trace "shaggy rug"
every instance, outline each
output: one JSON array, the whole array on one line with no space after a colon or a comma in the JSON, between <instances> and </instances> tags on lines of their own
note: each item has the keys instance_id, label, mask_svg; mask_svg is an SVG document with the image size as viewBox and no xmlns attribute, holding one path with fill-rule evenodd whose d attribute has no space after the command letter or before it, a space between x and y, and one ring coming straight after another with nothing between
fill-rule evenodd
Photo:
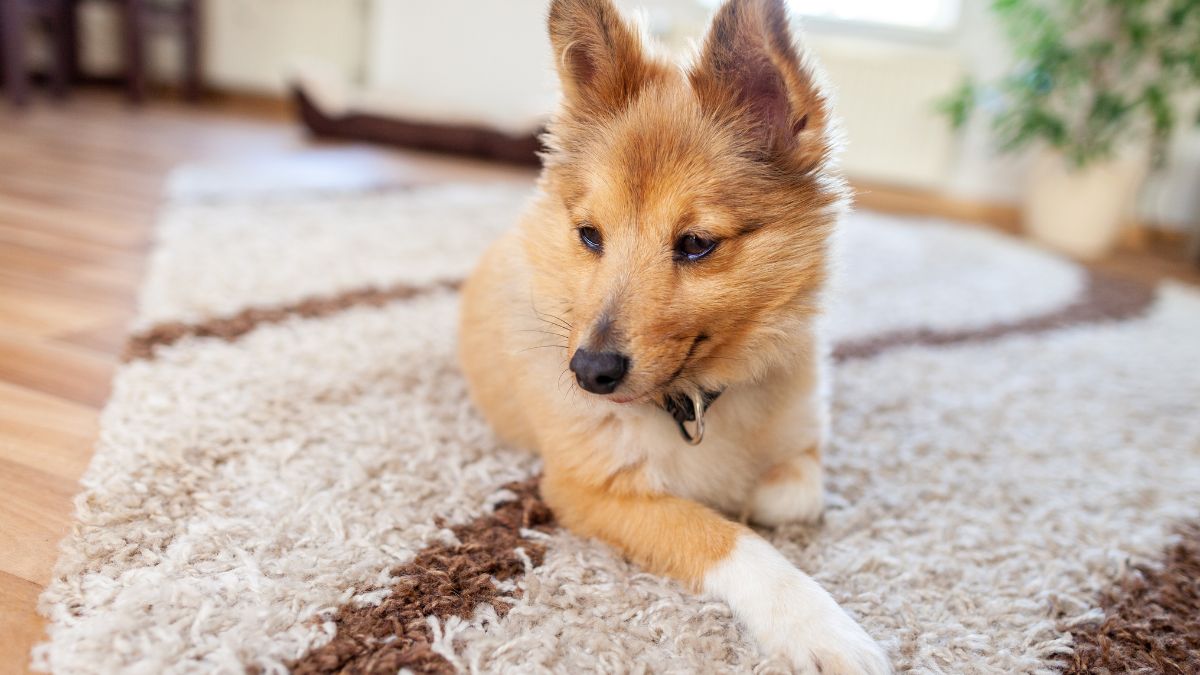
<instances>
[{"instance_id":1,"label":"shaggy rug","mask_svg":"<svg viewBox=\"0 0 1200 675\"><path fill-rule=\"evenodd\" d=\"M488 241L512 223L529 193L515 188L454 186L318 192L302 185L261 184L193 171L182 176L164 210L138 318L77 503L77 522L42 600L51 638L34 651L35 667L60 673L283 672L786 672L786 665L761 658L722 605L637 569L607 547L560 530L537 493L538 460L498 442L470 405L454 358L457 288ZM828 512L819 527L787 526L763 534L819 581L886 647L899 670L931 673L1200 672L1200 292L1177 284L1151 288L1115 279L977 228L859 214L848 217L839 242L839 278L827 323L835 344L834 435L828 458Z\"/></svg>"}]
</instances>

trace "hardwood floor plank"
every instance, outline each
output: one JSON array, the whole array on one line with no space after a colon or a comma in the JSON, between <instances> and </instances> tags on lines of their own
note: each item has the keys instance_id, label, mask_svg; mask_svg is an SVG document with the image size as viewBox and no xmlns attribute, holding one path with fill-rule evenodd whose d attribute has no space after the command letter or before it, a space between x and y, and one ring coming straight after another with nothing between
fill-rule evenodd
<instances>
[{"instance_id":1,"label":"hardwood floor plank","mask_svg":"<svg viewBox=\"0 0 1200 675\"><path fill-rule=\"evenodd\" d=\"M56 336L52 342L85 348L93 352L112 356L115 363L115 357L123 352L125 345L134 316L133 304L131 300L128 312L112 319L80 330L75 330Z\"/></svg>"},{"instance_id":2,"label":"hardwood floor plank","mask_svg":"<svg viewBox=\"0 0 1200 675\"><path fill-rule=\"evenodd\" d=\"M43 203L6 192L0 184L0 223L45 234L52 234L129 251L144 251L149 241L148 227L151 220L151 212L132 213L121 216L108 216L93 211L70 208L57 203Z\"/></svg>"},{"instance_id":3,"label":"hardwood floor plank","mask_svg":"<svg viewBox=\"0 0 1200 675\"><path fill-rule=\"evenodd\" d=\"M31 672L28 667L29 655L33 646L43 640L44 622L35 610L37 599L42 587L30 581L0 571L0 637L0 665L5 673L20 674Z\"/></svg>"},{"instance_id":4,"label":"hardwood floor plank","mask_svg":"<svg viewBox=\"0 0 1200 675\"><path fill-rule=\"evenodd\" d=\"M12 223L0 215L0 254L9 249L35 252L40 255L49 255L64 261L107 264L121 270L139 267L146 242L139 241L134 245L115 245L79 235L79 230L62 232L47 228L29 227L28 223Z\"/></svg>"},{"instance_id":5,"label":"hardwood floor plank","mask_svg":"<svg viewBox=\"0 0 1200 675\"><path fill-rule=\"evenodd\" d=\"M47 337L84 329L112 319L114 310L83 299L62 296L53 292L25 289L19 294L8 292L0 292L0 325L15 331L21 331L31 335Z\"/></svg>"},{"instance_id":6,"label":"hardwood floor plank","mask_svg":"<svg viewBox=\"0 0 1200 675\"><path fill-rule=\"evenodd\" d=\"M70 502L77 490L77 482L0 458L0 492L6 496L0 503L0 521L5 525L0 530L0 571L43 586L49 582L52 568L57 556L57 544L69 530L71 517Z\"/></svg>"},{"instance_id":7,"label":"hardwood floor plank","mask_svg":"<svg viewBox=\"0 0 1200 675\"><path fill-rule=\"evenodd\" d=\"M116 253L100 256L87 260L72 259L72 252L66 246L61 255L16 243L0 243L0 268L10 280L27 279L26 288L40 289L57 291L65 287L73 289L72 294L81 298L94 298L98 293L103 297L120 301L136 291L141 279L141 260L126 253Z\"/></svg>"},{"instance_id":8,"label":"hardwood floor plank","mask_svg":"<svg viewBox=\"0 0 1200 675\"><path fill-rule=\"evenodd\" d=\"M80 346L33 338L8 332L0 327L0 382L20 388L53 396L97 410L103 406L109 394L109 383L116 365L111 356ZM5 395L0 388L0 398ZM0 420L7 415L0 413Z\"/></svg>"},{"instance_id":9,"label":"hardwood floor plank","mask_svg":"<svg viewBox=\"0 0 1200 675\"><path fill-rule=\"evenodd\" d=\"M96 435L99 407L87 405L5 381L0 383L0 459L13 464L35 469L71 481L76 480L87 466ZM94 381L86 386L108 386ZM12 496L1 492L4 501ZM84 382L74 386L84 387Z\"/></svg>"}]
</instances>

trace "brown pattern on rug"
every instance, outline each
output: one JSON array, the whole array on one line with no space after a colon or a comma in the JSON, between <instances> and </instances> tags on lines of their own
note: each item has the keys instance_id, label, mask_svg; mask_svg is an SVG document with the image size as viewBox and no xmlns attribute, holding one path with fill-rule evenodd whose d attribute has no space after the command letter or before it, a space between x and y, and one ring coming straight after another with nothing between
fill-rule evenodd
<instances>
[{"instance_id":1,"label":"brown pattern on rug","mask_svg":"<svg viewBox=\"0 0 1200 675\"><path fill-rule=\"evenodd\" d=\"M1128 320L1144 313L1153 304L1156 294L1155 288L1146 284L1111 276L1089 269L1083 294L1073 302L1059 309L1013 322L1001 323L983 327L951 331L920 329L896 331L864 339L847 341L836 346L833 354L836 361L869 358L894 348L906 346L940 346L988 341L1011 335L1040 333L1076 325L1110 321Z\"/></svg>"},{"instance_id":2,"label":"brown pattern on rug","mask_svg":"<svg viewBox=\"0 0 1200 675\"><path fill-rule=\"evenodd\" d=\"M1039 333L1081 324L1131 319L1145 312L1153 303L1156 293L1152 286L1089 270L1084 292L1079 299L1059 309L1018 321L955 331L921 329L897 331L864 339L846 341L836 346L832 356L839 361L873 357L891 349L907 346L939 346L987 341L1014 334ZM400 284L384 289L371 288L354 290L332 296L308 298L292 304L273 307L248 308L231 317L217 318L198 323L173 322L159 324L129 337L123 356L125 362L153 358L157 347L170 345L188 337L211 337L233 342L261 325L280 323L290 318L322 318L359 306L379 307L391 302L405 300L442 290L459 290L462 280L446 279L423 285Z\"/></svg>"},{"instance_id":3,"label":"brown pattern on rug","mask_svg":"<svg viewBox=\"0 0 1200 675\"><path fill-rule=\"evenodd\" d=\"M264 324L277 324L292 318L320 318L330 316L358 306L379 307L395 301L406 300L444 290L458 290L461 280L436 280L425 285L397 284L383 289L375 288L358 289L327 297L310 297L295 303L273 307L248 308L231 317L215 318L199 323L172 322L159 324L131 336L127 341L122 358L124 362L143 359L153 359L157 347L171 345L187 337L208 337L234 341Z\"/></svg>"},{"instance_id":4,"label":"brown pattern on rug","mask_svg":"<svg viewBox=\"0 0 1200 675\"><path fill-rule=\"evenodd\" d=\"M1102 595L1099 603L1105 614L1104 619L1068 629L1072 633L1075 644L1074 652L1063 657L1065 672L1071 675L1094 673L1148 673L1179 675L1193 675L1200 672L1200 522L1191 522L1179 528L1180 541L1169 548L1160 566L1138 565L1119 581L1116 587Z\"/></svg>"},{"instance_id":5,"label":"brown pattern on rug","mask_svg":"<svg viewBox=\"0 0 1200 675\"><path fill-rule=\"evenodd\" d=\"M505 485L516 497L497 505L493 513L479 517L468 523L450 527L458 540L457 544L435 543L420 551L412 561L392 571L399 579L378 606L343 606L333 618L337 632L331 641L287 665L297 674L344 673L348 674L395 673L404 668L417 673L455 673L453 664L431 649L431 636L426 616L471 618L479 604L489 604L503 617L518 594L501 592L492 580L509 580L525 574L524 563L515 550L520 547L536 567L544 560L545 546L522 537L521 529L551 530L554 517L539 495L537 476L522 482Z\"/></svg>"}]
</instances>

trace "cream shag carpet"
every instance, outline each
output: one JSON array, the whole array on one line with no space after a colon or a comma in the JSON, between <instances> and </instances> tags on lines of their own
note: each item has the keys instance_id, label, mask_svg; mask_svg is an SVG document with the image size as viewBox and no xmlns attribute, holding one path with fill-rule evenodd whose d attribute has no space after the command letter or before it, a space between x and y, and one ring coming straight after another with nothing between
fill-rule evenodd
<instances>
[{"instance_id":1,"label":"cream shag carpet","mask_svg":"<svg viewBox=\"0 0 1200 675\"><path fill-rule=\"evenodd\" d=\"M454 186L323 192L266 184L225 190L219 177L197 170L181 175L164 211L126 365L121 368L54 580L41 599L51 638L34 652L35 666L60 673L297 672L781 672L785 665L760 659L722 605L638 570L609 549L558 530L536 494L537 459L499 444L470 405L454 357L457 287L485 245L512 222L529 194L516 188ZM834 436L828 459L828 514L818 527L789 526L766 534L787 556L814 575L885 645L899 670L936 673L999 673L1194 668L1200 661L1195 615L1200 465L1200 292L1170 283L1154 289L1115 280L983 230L860 213L847 218L840 242L840 279L827 321L836 346Z\"/></svg>"}]
</instances>

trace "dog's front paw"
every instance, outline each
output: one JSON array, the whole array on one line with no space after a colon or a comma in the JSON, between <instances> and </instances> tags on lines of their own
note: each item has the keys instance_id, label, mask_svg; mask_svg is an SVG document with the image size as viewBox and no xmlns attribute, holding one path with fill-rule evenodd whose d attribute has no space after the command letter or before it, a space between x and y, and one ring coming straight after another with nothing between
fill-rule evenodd
<instances>
[{"instance_id":1,"label":"dog's front paw","mask_svg":"<svg viewBox=\"0 0 1200 675\"><path fill-rule=\"evenodd\" d=\"M764 633L760 638L761 647L769 653L782 656L790 661L798 672L827 675L886 675L893 672L887 656L878 644L826 594L828 606L816 606L805 609L797 607L777 615L773 625L763 627Z\"/></svg>"},{"instance_id":2,"label":"dog's front paw","mask_svg":"<svg viewBox=\"0 0 1200 675\"><path fill-rule=\"evenodd\" d=\"M756 536L745 536L738 541L733 552L705 576L705 590L725 598L764 652L788 659L799 673L831 675L888 675L892 669L884 651L836 602L819 584L791 564L766 541Z\"/></svg>"}]
</instances>

